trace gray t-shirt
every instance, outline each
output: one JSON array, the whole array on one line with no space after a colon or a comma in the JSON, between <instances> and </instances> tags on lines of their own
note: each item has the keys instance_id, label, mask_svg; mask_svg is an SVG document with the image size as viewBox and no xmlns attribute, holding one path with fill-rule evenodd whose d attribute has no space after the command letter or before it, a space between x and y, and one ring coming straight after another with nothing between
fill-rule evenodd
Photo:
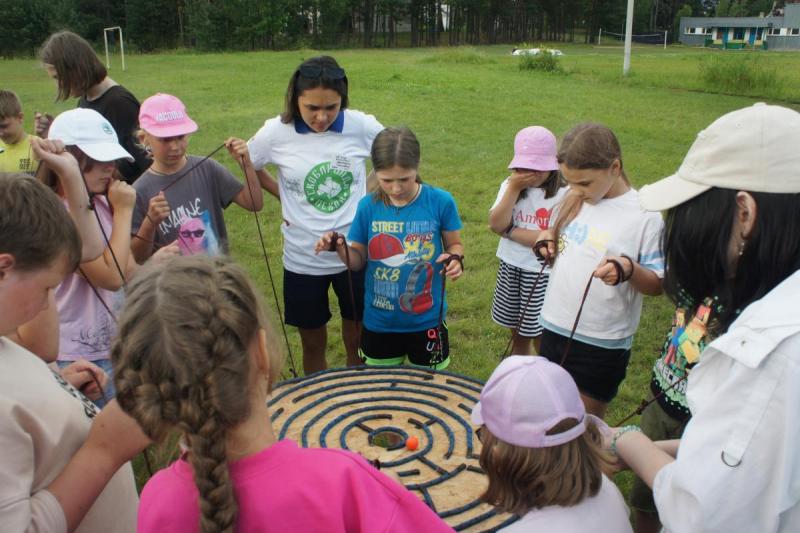
<instances>
[{"instance_id":1,"label":"gray t-shirt","mask_svg":"<svg viewBox=\"0 0 800 533\"><path fill-rule=\"evenodd\" d=\"M177 241L183 255L202 253L213 255L228 252L228 243L223 211L244 187L224 166L211 158L198 165L201 158L187 155L188 161L182 170L170 175L157 174L147 169L133 185L137 193L137 197L132 222L132 233L137 233L147 212L150 200L171 183L182 173L193 167L191 171L167 189L165 195L170 207L170 215L158 225L154 238L155 247L159 248Z\"/></svg>"}]
</instances>

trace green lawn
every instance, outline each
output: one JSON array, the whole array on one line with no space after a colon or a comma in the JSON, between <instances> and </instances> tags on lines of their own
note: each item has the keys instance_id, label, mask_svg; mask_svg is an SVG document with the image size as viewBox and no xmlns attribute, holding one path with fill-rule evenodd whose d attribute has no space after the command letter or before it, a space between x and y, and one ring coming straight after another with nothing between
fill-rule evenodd
<instances>
[{"instance_id":1,"label":"green lawn","mask_svg":"<svg viewBox=\"0 0 800 533\"><path fill-rule=\"evenodd\" d=\"M630 77L621 79L622 48L557 44L565 53L562 60L566 73L552 75L520 71L508 46L451 49L349 50L332 53L346 69L351 83L351 107L375 114L384 125L406 124L416 132L423 148L421 174L426 181L454 193L463 219L467 274L455 284L448 284L450 308L449 321L453 358L450 370L485 379L496 365L509 335L491 322L490 308L497 263L495 253L498 237L487 230L487 214L511 158L514 134L521 128L536 124L548 127L559 137L579 121L599 121L611 126L621 141L626 171L637 188L675 171L697 132L720 115L763 98L708 93L699 75L699 64L722 52L675 47L635 47ZM247 138L281 110L287 82L298 62L318 52L302 51L198 55L182 52L127 57L128 70L121 73L117 55L110 75L142 99L158 91L179 95L201 128L191 141L190 153L204 156L230 135ZM670 320L670 303L663 298L647 298L629 372L618 398L612 403L608 419L612 423L633 410L646 395L650 369ZM19 93L30 122L34 110L56 112L73 107L74 102L53 104L54 86L35 60L1 61L2 85ZM226 213L233 255L244 263L262 287L269 303L273 301L252 215L232 206ZM800 99L800 53L770 53L760 55L759 60L779 70L789 82L778 94L755 94L796 107ZM260 217L279 294L281 290L280 208L270 197ZM343 350L337 336L338 324L334 319L329 342L329 363L337 366L343 362ZM298 365L300 354L297 333L288 331ZM233 161L221 151L217 158L239 174ZM725 87L713 87L717 93L731 92Z\"/></svg>"}]
</instances>

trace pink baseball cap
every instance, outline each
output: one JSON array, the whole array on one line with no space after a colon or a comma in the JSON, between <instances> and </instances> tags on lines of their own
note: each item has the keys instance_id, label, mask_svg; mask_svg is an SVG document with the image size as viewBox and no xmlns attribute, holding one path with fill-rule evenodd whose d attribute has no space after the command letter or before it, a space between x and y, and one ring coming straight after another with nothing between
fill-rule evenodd
<instances>
[{"instance_id":1,"label":"pink baseball cap","mask_svg":"<svg viewBox=\"0 0 800 533\"><path fill-rule=\"evenodd\" d=\"M139 123L141 128L149 134L162 138L186 135L197 131L198 126L187 114L185 106L177 97L167 94L157 93L142 102L139 114Z\"/></svg>"},{"instance_id":2,"label":"pink baseball cap","mask_svg":"<svg viewBox=\"0 0 800 533\"><path fill-rule=\"evenodd\" d=\"M541 356L510 356L500 363L482 389L479 402L473 407L471 419L474 425L485 425L494 436L507 443L528 448L542 448L560 445L573 440L585 432L587 421L591 421L602 428L606 426L601 420L586 412L577 387L569 373L560 366ZM562 433L547 435L547 431L563 420L571 418L580 421L577 425Z\"/></svg>"},{"instance_id":3,"label":"pink baseball cap","mask_svg":"<svg viewBox=\"0 0 800 533\"><path fill-rule=\"evenodd\" d=\"M557 146L556 138L552 132L542 126L530 126L519 131L515 137L514 148L514 157L507 167L511 169L518 168L524 169L546 171L557 170L559 166L556 158Z\"/></svg>"}]
</instances>

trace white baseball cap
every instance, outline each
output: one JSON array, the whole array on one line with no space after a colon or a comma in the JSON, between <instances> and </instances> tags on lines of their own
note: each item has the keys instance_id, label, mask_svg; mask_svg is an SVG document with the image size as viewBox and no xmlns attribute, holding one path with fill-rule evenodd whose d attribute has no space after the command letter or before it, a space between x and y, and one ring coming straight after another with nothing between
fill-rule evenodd
<instances>
[{"instance_id":1,"label":"white baseball cap","mask_svg":"<svg viewBox=\"0 0 800 533\"><path fill-rule=\"evenodd\" d=\"M643 208L649 211L660 211L672 208L697 196L713 187L756 192L779 193L800 193L800 113L784 107L757 103L752 106L734 111L720 117L698 135L676 173L641 189L639 195Z\"/></svg>"},{"instance_id":2,"label":"white baseball cap","mask_svg":"<svg viewBox=\"0 0 800 533\"><path fill-rule=\"evenodd\" d=\"M48 134L48 139L59 140L68 146L76 146L88 156L96 161L105 162L123 159L133 162L134 158L120 145L115 131L107 119L95 110L80 108L62 112L53 121Z\"/></svg>"}]
</instances>

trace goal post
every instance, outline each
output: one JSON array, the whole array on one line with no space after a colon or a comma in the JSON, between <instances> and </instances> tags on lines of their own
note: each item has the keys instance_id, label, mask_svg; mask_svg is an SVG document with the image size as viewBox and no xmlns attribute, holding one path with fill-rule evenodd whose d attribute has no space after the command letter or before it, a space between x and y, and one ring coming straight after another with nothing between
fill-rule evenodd
<instances>
[{"instance_id":1,"label":"goal post","mask_svg":"<svg viewBox=\"0 0 800 533\"><path fill-rule=\"evenodd\" d=\"M124 48L124 44L123 40L122 29L120 26L116 26L112 27L104 28L104 39L105 49L106 63L106 67L110 69L109 42L108 36L110 31L113 39L114 34L115 30L119 32L119 42L121 57L122 66L122 70L125 71L126 69L125 63Z\"/></svg>"}]
</instances>

